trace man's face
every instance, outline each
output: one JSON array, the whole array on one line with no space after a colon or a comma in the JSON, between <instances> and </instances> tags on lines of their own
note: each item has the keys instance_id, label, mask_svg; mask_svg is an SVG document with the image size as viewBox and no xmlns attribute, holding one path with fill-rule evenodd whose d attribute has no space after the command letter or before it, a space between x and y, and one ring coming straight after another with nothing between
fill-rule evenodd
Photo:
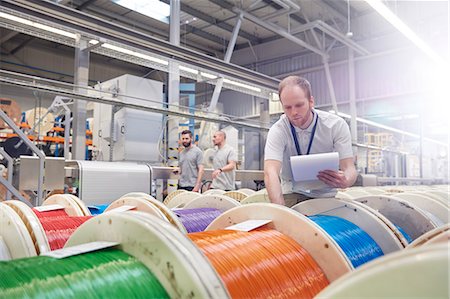
<instances>
[{"instance_id":1,"label":"man's face","mask_svg":"<svg viewBox=\"0 0 450 299\"><path fill-rule=\"evenodd\" d=\"M192 139L190 135L188 134L183 134L181 137L182 145L185 147L189 147L191 145L192 141Z\"/></svg>"},{"instance_id":2,"label":"man's face","mask_svg":"<svg viewBox=\"0 0 450 299\"><path fill-rule=\"evenodd\" d=\"M293 86L286 86L282 91L280 96L280 100L282 104L283 110L285 114L293 125L297 127L304 127L308 121L311 114L311 111L314 106L314 100L312 96L310 99L307 98L305 93L301 87L295 85Z\"/></svg>"},{"instance_id":3,"label":"man's face","mask_svg":"<svg viewBox=\"0 0 450 299\"><path fill-rule=\"evenodd\" d=\"M223 137L225 137L220 132L216 132L213 136L213 142L214 146L220 146L224 139Z\"/></svg>"}]
</instances>

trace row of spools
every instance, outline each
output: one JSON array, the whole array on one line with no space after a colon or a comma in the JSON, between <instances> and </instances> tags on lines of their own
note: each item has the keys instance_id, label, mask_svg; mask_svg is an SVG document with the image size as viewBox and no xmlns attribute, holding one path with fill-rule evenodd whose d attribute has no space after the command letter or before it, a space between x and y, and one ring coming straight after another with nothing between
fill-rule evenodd
<instances>
[{"instance_id":1,"label":"row of spools","mask_svg":"<svg viewBox=\"0 0 450 299\"><path fill-rule=\"evenodd\" d=\"M0 277L0 297L76 297L80 296L152 298L252 298L283 297L287 298L384 297L449 297L448 283L449 245L450 231L448 185L410 189L376 188L353 188L341 191L334 199L315 199L302 202L290 208L270 204L266 192L245 189L228 192L214 189L202 194L178 190L170 194L162 204L146 193L129 193L106 207L87 208L81 200L71 195L55 195L48 198L41 207L32 208L18 201L7 201L0 204Z\"/></svg>"}]
</instances>

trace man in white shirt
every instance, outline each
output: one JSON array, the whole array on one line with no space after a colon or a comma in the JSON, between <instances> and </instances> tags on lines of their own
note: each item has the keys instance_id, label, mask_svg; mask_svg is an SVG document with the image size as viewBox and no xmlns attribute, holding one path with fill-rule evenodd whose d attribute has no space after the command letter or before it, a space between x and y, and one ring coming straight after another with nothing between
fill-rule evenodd
<instances>
[{"instance_id":1,"label":"man in white shirt","mask_svg":"<svg viewBox=\"0 0 450 299\"><path fill-rule=\"evenodd\" d=\"M319 192L299 192L309 197L317 197L329 192L334 188L346 188L354 184L357 174L353 161L353 154L351 144L351 136L348 126L343 119L333 114L314 109L314 99L311 93L310 83L304 78L296 76L290 76L281 81L279 85L279 95L284 113L269 131L265 148L265 157L264 170L265 184L271 201L278 204L285 205L285 199L283 195L299 191L295 189L290 162L291 156L333 152L339 152L339 171L325 170L319 172L318 179L330 187L326 190L319 190Z\"/></svg>"}]
</instances>

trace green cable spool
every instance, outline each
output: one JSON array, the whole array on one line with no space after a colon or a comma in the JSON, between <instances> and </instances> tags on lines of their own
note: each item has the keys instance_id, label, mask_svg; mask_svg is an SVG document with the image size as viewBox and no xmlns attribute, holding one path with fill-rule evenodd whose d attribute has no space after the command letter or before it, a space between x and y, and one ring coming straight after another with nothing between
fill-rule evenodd
<instances>
[{"instance_id":1,"label":"green cable spool","mask_svg":"<svg viewBox=\"0 0 450 299\"><path fill-rule=\"evenodd\" d=\"M0 298L169 298L168 294L154 275L150 272L146 266L133 257L118 249L105 249L60 259L44 256L20 259L6 262L0 262Z\"/></svg>"}]
</instances>

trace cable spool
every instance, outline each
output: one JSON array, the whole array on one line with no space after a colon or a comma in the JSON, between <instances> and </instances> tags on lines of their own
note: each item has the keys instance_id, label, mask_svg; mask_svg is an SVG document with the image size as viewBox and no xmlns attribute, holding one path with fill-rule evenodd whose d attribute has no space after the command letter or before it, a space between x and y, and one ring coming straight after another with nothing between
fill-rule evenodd
<instances>
[{"instance_id":1,"label":"cable spool","mask_svg":"<svg viewBox=\"0 0 450 299\"><path fill-rule=\"evenodd\" d=\"M186 190L181 189L177 189L179 190L176 190L168 194L164 200L163 202L166 206L172 199L172 198L181 193L186 192Z\"/></svg>"},{"instance_id":2,"label":"cable spool","mask_svg":"<svg viewBox=\"0 0 450 299\"><path fill-rule=\"evenodd\" d=\"M197 198L202 195L200 193L187 191L179 194L173 197L166 205L169 208L181 208L189 202L196 198Z\"/></svg>"},{"instance_id":3,"label":"cable spool","mask_svg":"<svg viewBox=\"0 0 450 299\"><path fill-rule=\"evenodd\" d=\"M318 294L316 298L449 298L449 290L448 286L449 278L449 273L448 271L450 243L446 243L400 251L380 258L372 262L366 264L354 271L340 278Z\"/></svg>"},{"instance_id":4,"label":"cable spool","mask_svg":"<svg viewBox=\"0 0 450 299\"><path fill-rule=\"evenodd\" d=\"M273 229L293 239L308 252L323 271L329 281L332 282L353 268L350 262L343 251L331 237L319 226L311 220L297 212L289 208L279 205L263 203L256 203L254 204L237 207L227 211L213 221L208 227L206 231L219 230L224 229L232 225L249 220L269 220L273 221L264 226L264 228Z\"/></svg>"},{"instance_id":5,"label":"cable spool","mask_svg":"<svg viewBox=\"0 0 450 299\"><path fill-rule=\"evenodd\" d=\"M39 135L44 135L46 134L53 129L54 125L54 117L52 113L47 113L48 111L49 110L43 107L38 107L32 109L25 112L25 117L27 122L30 127L35 127L34 132L41 134ZM40 123L39 121L41 117L44 117Z\"/></svg>"},{"instance_id":6,"label":"cable spool","mask_svg":"<svg viewBox=\"0 0 450 299\"><path fill-rule=\"evenodd\" d=\"M206 168L213 168L213 159L215 155L216 152L215 149L209 148L203 152L203 156L204 166Z\"/></svg>"},{"instance_id":7,"label":"cable spool","mask_svg":"<svg viewBox=\"0 0 450 299\"><path fill-rule=\"evenodd\" d=\"M384 254L386 254L397 251L404 248L403 244L399 240L389 227L376 216L360 205L354 203L330 198L324 199L313 199L301 202L291 208L306 216L321 215L335 216L346 220L357 226L371 237L381 249Z\"/></svg>"},{"instance_id":8,"label":"cable spool","mask_svg":"<svg viewBox=\"0 0 450 299\"><path fill-rule=\"evenodd\" d=\"M240 202L243 206L245 204L256 203L269 203L271 202L267 193L257 193L250 195L244 199Z\"/></svg>"},{"instance_id":9,"label":"cable spool","mask_svg":"<svg viewBox=\"0 0 450 299\"><path fill-rule=\"evenodd\" d=\"M0 98L0 109L5 112L5 113L15 124L19 124L21 120L21 110L20 106L15 100L6 98ZM9 126L4 120L0 119L0 129L9 128Z\"/></svg>"},{"instance_id":10,"label":"cable spool","mask_svg":"<svg viewBox=\"0 0 450 299\"><path fill-rule=\"evenodd\" d=\"M352 199L364 196L372 195L370 193L361 188L347 188L349 189L339 190L335 197L338 198L342 198L347 199L351 198Z\"/></svg>"},{"instance_id":11,"label":"cable spool","mask_svg":"<svg viewBox=\"0 0 450 299\"><path fill-rule=\"evenodd\" d=\"M365 210L380 220L383 224L387 226L394 235L401 245L403 249L404 248L408 246L409 242L402 231L393 223L387 218L379 212L376 210L364 204L357 201L351 201L352 204L356 206Z\"/></svg>"},{"instance_id":12,"label":"cable spool","mask_svg":"<svg viewBox=\"0 0 450 299\"><path fill-rule=\"evenodd\" d=\"M9 200L4 202L4 204L12 208L17 214L27 229L28 233L31 238L35 248L37 256L38 255L51 251L48 240L40 221L37 216L29 206L22 202L17 200Z\"/></svg>"},{"instance_id":13,"label":"cable spool","mask_svg":"<svg viewBox=\"0 0 450 299\"><path fill-rule=\"evenodd\" d=\"M64 195L69 197L74 201L75 201L82 211L83 212L83 216L92 216L92 215L89 209L82 200L80 200L77 196L70 194L66 194Z\"/></svg>"},{"instance_id":14,"label":"cable spool","mask_svg":"<svg viewBox=\"0 0 450 299\"><path fill-rule=\"evenodd\" d=\"M217 194L222 195L227 192L223 191L225 190L215 189L210 189L202 193L202 195L213 195Z\"/></svg>"},{"instance_id":15,"label":"cable spool","mask_svg":"<svg viewBox=\"0 0 450 299\"><path fill-rule=\"evenodd\" d=\"M444 204L449 205L450 205L450 194L448 191L432 190L431 190L426 192L428 193L426 194L430 194L438 196ZM448 190L448 187L447 188Z\"/></svg>"},{"instance_id":16,"label":"cable spool","mask_svg":"<svg viewBox=\"0 0 450 299\"><path fill-rule=\"evenodd\" d=\"M146 200L152 204L162 212L165 216L168 221L183 233L187 233L186 229L178 218L173 212L172 210L167 207L167 206L156 199L150 195L146 193L138 192L133 192L131 193L126 194L122 197L138 197Z\"/></svg>"},{"instance_id":17,"label":"cable spool","mask_svg":"<svg viewBox=\"0 0 450 299\"><path fill-rule=\"evenodd\" d=\"M6 261L11 260L11 255L7 246L5 242L4 241L2 236L0 236L0 261Z\"/></svg>"},{"instance_id":18,"label":"cable spool","mask_svg":"<svg viewBox=\"0 0 450 299\"><path fill-rule=\"evenodd\" d=\"M237 191L245 194L248 196L250 196L256 193L256 191L248 188L240 188L242 189L238 189Z\"/></svg>"},{"instance_id":19,"label":"cable spool","mask_svg":"<svg viewBox=\"0 0 450 299\"><path fill-rule=\"evenodd\" d=\"M432 198L437 201L438 201L443 204L447 207L449 207L450 203L449 201L450 197L444 193L443 192L440 196L440 191L435 192L433 191L414 191L412 192L408 192L410 193L417 194Z\"/></svg>"},{"instance_id":20,"label":"cable spool","mask_svg":"<svg viewBox=\"0 0 450 299\"><path fill-rule=\"evenodd\" d=\"M105 213L112 212L116 209L120 210L119 207L123 207L127 206L131 208L129 209L147 213L152 215L164 221L168 221L167 217L155 206L152 203L145 199L140 197L126 197L124 196L111 203L105 211Z\"/></svg>"},{"instance_id":21,"label":"cable spool","mask_svg":"<svg viewBox=\"0 0 450 299\"><path fill-rule=\"evenodd\" d=\"M364 187L364 191L368 193L370 194L368 195L380 195L385 193L385 192L382 188L374 187Z\"/></svg>"},{"instance_id":22,"label":"cable spool","mask_svg":"<svg viewBox=\"0 0 450 299\"><path fill-rule=\"evenodd\" d=\"M359 198L354 200L364 204L376 210L387 218L395 225L403 229L406 233L413 240L436 227L436 226L421 209L399 198L391 196L382 195L380 196L368 196Z\"/></svg>"},{"instance_id":23,"label":"cable spool","mask_svg":"<svg viewBox=\"0 0 450 299\"><path fill-rule=\"evenodd\" d=\"M55 194L45 199L45 200L42 205L42 206L53 205L59 205L63 207L68 216L85 216L85 214L80 206L77 202L71 195L65 194Z\"/></svg>"},{"instance_id":24,"label":"cable spool","mask_svg":"<svg viewBox=\"0 0 450 299\"><path fill-rule=\"evenodd\" d=\"M226 196L220 195L203 195L186 204L183 209L174 209L173 211L180 219L188 233L204 231L209 224L222 213L234 207L240 206L239 202Z\"/></svg>"},{"instance_id":25,"label":"cable spool","mask_svg":"<svg viewBox=\"0 0 450 299\"><path fill-rule=\"evenodd\" d=\"M108 213L100 215L87 222L76 231L68 241L65 247L73 246L95 241L119 242L117 248L139 260L143 264L153 273L171 298L229 298L228 293L214 270L194 244L170 224L151 215L140 212L129 211L122 213Z\"/></svg>"},{"instance_id":26,"label":"cable spool","mask_svg":"<svg viewBox=\"0 0 450 299\"><path fill-rule=\"evenodd\" d=\"M449 209L448 205L443 204L439 201L425 195L410 193L401 193L392 196L400 198L416 206L426 212L428 217L432 220L437 227L449 222L450 209Z\"/></svg>"},{"instance_id":27,"label":"cable spool","mask_svg":"<svg viewBox=\"0 0 450 299\"><path fill-rule=\"evenodd\" d=\"M434 229L426 233L415 240L406 248L408 249L415 248L421 246L434 244L439 243L445 243L450 241L450 224L448 223L440 227Z\"/></svg>"},{"instance_id":28,"label":"cable spool","mask_svg":"<svg viewBox=\"0 0 450 299\"><path fill-rule=\"evenodd\" d=\"M93 216L70 216L62 209L43 211L33 207L33 211L37 216L43 228L49 244L50 250L54 250L61 249L69 238L70 236L79 226L92 217Z\"/></svg>"},{"instance_id":29,"label":"cable spool","mask_svg":"<svg viewBox=\"0 0 450 299\"><path fill-rule=\"evenodd\" d=\"M33 241L25 225L22 221L18 214L9 206L3 203L0 203L0 235L7 247L11 258L14 259L36 256L37 254Z\"/></svg>"},{"instance_id":30,"label":"cable spool","mask_svg":"<svg viewBox=\"0 0 450 299\"><path fill-rule=\"evenodd\" d=\"M240 202L241 201L245 199L248 195L239 191L229 191L222 194L225 196L227 196L236 200Z\"/></svg>"}]
</instances>

